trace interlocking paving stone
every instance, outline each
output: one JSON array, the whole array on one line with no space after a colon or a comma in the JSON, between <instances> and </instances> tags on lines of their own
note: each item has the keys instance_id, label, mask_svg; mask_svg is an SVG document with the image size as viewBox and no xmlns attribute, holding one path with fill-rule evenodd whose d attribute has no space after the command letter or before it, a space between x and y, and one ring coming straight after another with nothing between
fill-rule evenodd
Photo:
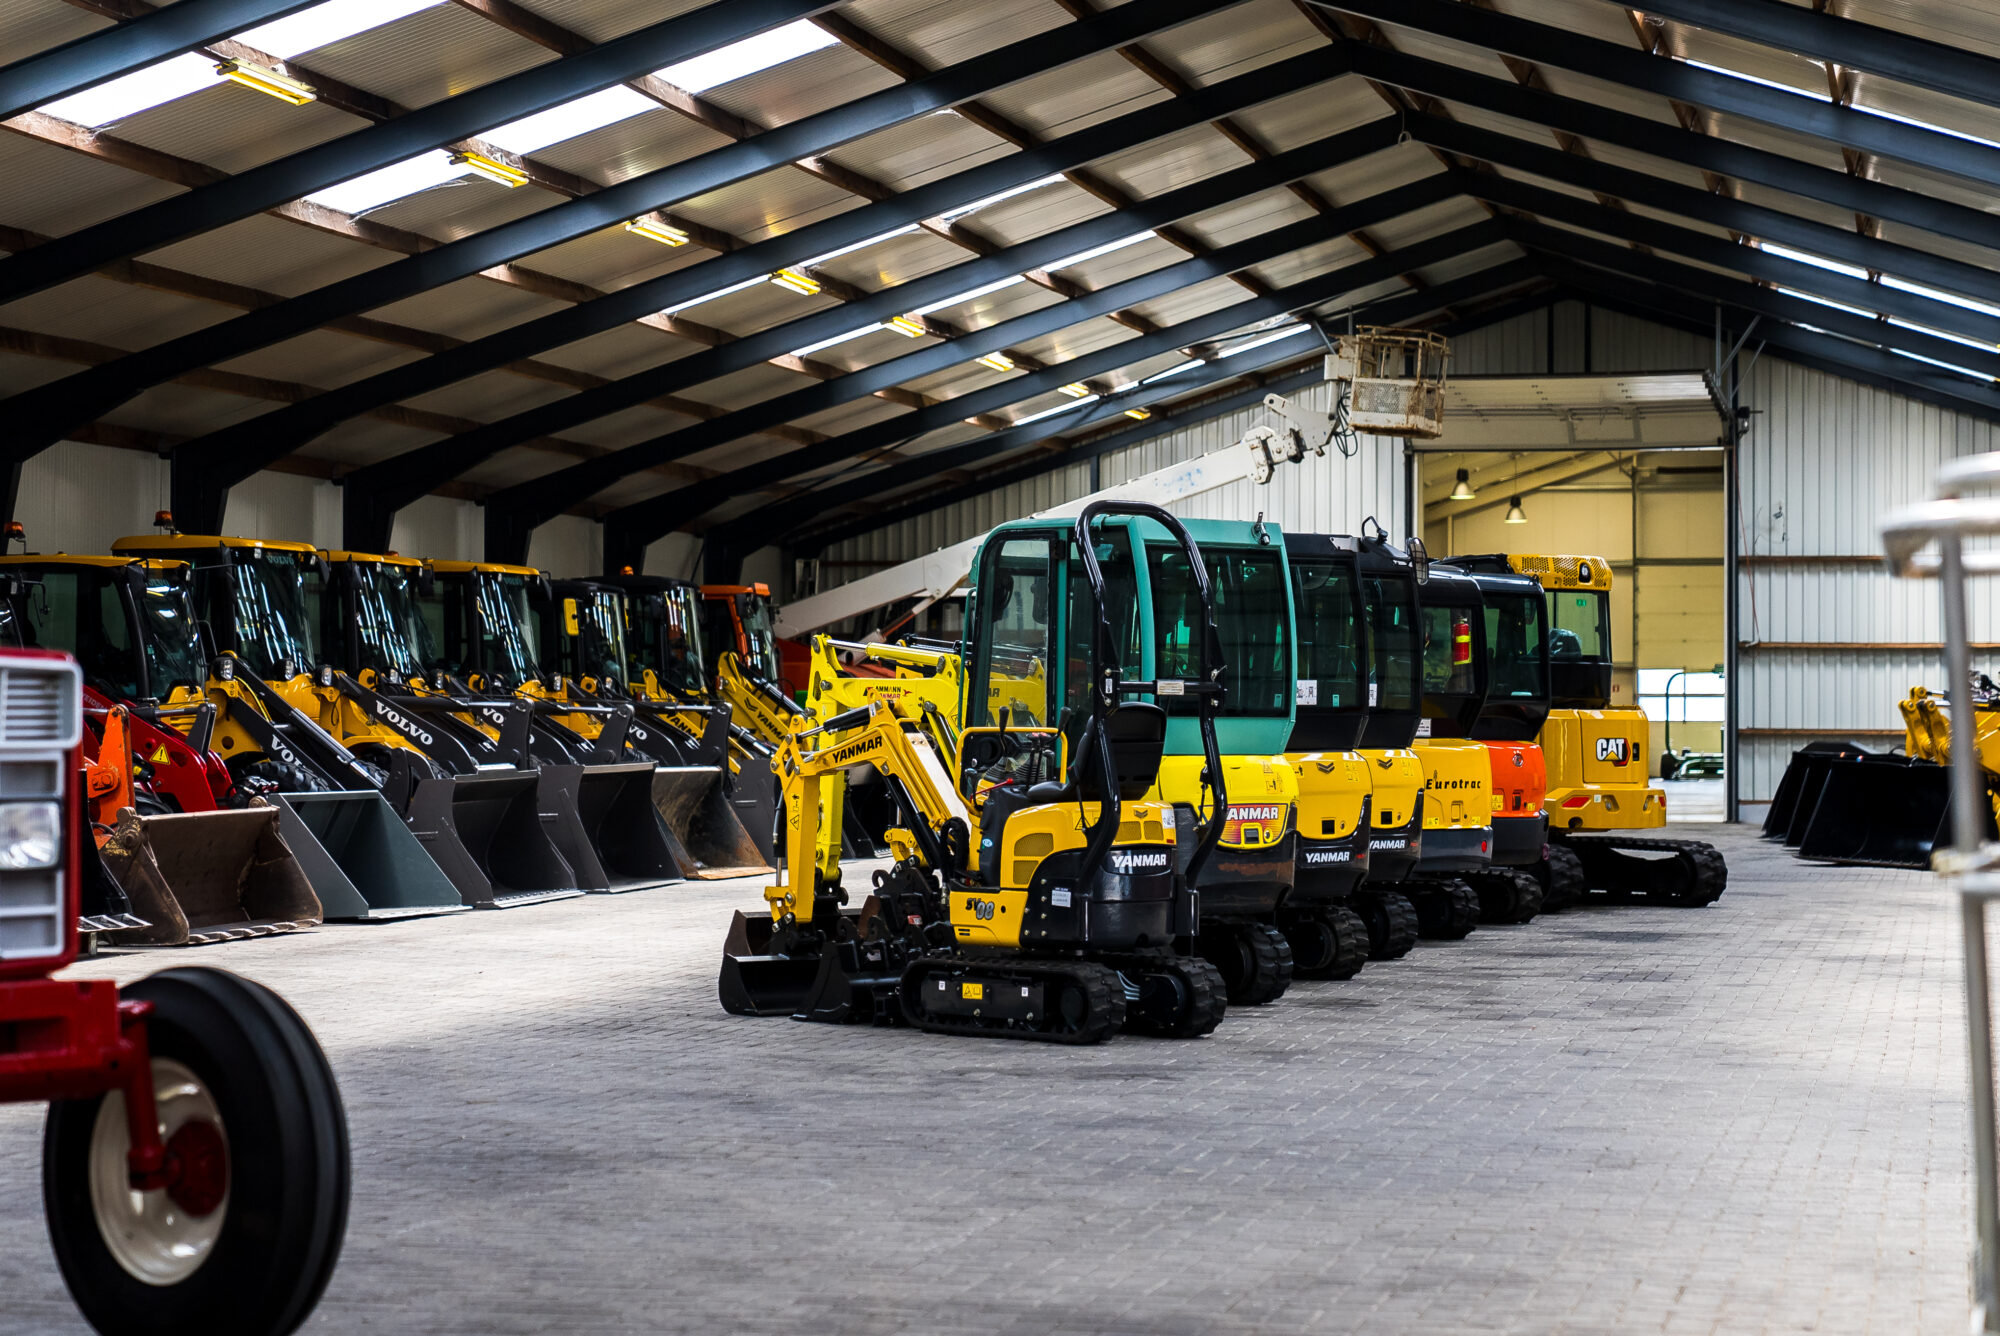
<instances>
[{"instance_id":1,"label":"interlocking paving stone","mask_svg":"<svg viewBox=\"0 0 2000 1336\"><path fill-rule=\"evenodd\" d=\"M1211 1039L1182 1043L1131 1038L1083 1050L725 1016L713 991L730 911L761 905L756 882L718 883L84 963L77 976L130 979L173 964L217 964L281 990L320 1033L347 1096L357 1164L353 1215L343 1260L309 1333L1004 1333L1008 1336L1288 1332L1961 1332L1970 1234L1958 918L1937 881L1919 873L1805 867L1742 828L1675 827L1726 848L1731 890L1707 910L1589 907L1420 949L1342 983L1301 983L1272 1007L1235 1009ZM83 1333L60 1283L39 1211L40 1108L0 1108L0 1332Z\"/></svg>"}]
</instances>

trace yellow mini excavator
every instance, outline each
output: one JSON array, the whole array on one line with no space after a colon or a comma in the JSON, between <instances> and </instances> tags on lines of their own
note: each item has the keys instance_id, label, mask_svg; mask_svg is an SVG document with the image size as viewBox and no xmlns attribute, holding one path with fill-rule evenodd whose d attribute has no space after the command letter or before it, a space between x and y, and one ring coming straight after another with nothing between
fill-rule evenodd
<instances>
[{"instance_id":1,"label":"yellow mini excavator","mask_svg":"<svg viewBox=\"0 0 2000 1336\"><path fill-rule=\"evenodd\" d=\"M1227 807L1218 783L1200 830L1177 831L1173 805L1142 798L1156 783L1167 732L1166 713L1137 695L1175 695L1196 704L1210 775L1223 774L1213 723L1224 671L1204 564L1185 528L1165 511L1131 502L1090 505L1065 532L995 530L979 556L968 646L967 699L983 705L999 644L1033 644L1078 664L1069 681L1055 680L1034 719L972 717L947 764L913 713L893 696L792 731L778 756L786 793L788 854L782 878L766 891L768 913L736 916L726 947L718 992L731 1013L908 1023L937 1032L1090 1044L1126 1028L1181 1038L1206 1034L1226 1010L1222 979L1210 963L1175 949L1199 930L1190 883L1217 845ZM1114 626L1095 549L1101 519L1137 515L1156 521L1181 544L1199 592L1202 638L1195 675L1172 681L1129 681ZM836 772L865 762L882 772L908 822L890 833L896 861L855 909L819 836L821 785Z\"/></svg>"}]
</instances>

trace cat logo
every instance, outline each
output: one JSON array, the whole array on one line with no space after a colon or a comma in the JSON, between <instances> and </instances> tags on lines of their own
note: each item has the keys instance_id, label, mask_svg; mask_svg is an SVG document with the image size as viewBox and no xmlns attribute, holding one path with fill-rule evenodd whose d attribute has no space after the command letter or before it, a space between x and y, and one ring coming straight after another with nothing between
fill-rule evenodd
<instances>
[{"instance_id":1,"label":"cat logo","mask_svg":"<svg viewBox=\"0 0 2000 1336\"><path fill-rule=\"evenodd\" d=\"M966 908L979 920L990 920L995 917L996 905L994 901L972 897L968 897Z\"/></svg>"},{"instance_id":2,"label":"cat logo","mask_svg":"<svg viewBox=\"0 0 2000 1336\"><path fill-rule=\"evenodd\" d=\"M1602 737L1596 740L1595 751L1597 761L1608 761L1617 766L1628 765L1629 757L1628 740L1624 737Z\"/></svg>"}]
</instances>

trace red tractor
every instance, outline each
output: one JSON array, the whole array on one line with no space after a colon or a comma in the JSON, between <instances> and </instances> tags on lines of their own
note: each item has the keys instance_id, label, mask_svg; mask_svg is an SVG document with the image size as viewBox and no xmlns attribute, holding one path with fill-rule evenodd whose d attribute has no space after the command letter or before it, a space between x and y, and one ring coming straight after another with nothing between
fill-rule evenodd
<instances>
[{"instance_id":1,"label":"red tractor","mask_svg":"<svg viewBox=\"0 0 2000 1336\"><path fill-rule=\"evenodd\" d=\"M49 1101L44 1148L44 1199L57 1262L83 1315L105 1335L285 1336L310 1315L334 1269L345 1231L351 1169L344 1110L332 1072L306 1023L274 993L251 981L211 968L165 969L122 990L112 981L53 978L77 957L79 902L86 874L82 680L74 660L61 653L0 648L0 1083L0 1102Z\"/></svg>"}]
</instances>

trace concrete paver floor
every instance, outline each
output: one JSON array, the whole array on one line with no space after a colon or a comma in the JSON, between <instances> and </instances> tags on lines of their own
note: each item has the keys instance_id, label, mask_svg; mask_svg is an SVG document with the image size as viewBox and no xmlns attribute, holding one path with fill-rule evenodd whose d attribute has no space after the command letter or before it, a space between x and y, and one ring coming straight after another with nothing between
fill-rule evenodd
<instances>
[{"instance_id":1,"label":"concrete paver floor","mask_svg":"<svg viewBox=\"0 0 2000 1336\"><path fill-rule=\"evenodd\" d=\"M1729 894L1704 911L1592 907L1420 949L1344 983L1301 984L1275 1006L1235 1010L1211 1039L1179 1043L1125 1038L1088 1050L727 1017L714 1003L715 968L730 911L760 903L753 883L716 884L94 962L77 974L129 978L169 965L212 963L280 989L320 1033L345 1090L357 1160L352 1220L341 1267L308 1331L324 1333L887 1332L1013 1333L1962 1331L1969 1231L1957 917L1934 880L1919 874L1803 867L1739 829L1680 827L1722 842L1732 866ZM60 1284L39 1212L39 1108L0 1108L0 1330L19 1335L84 1331Z\"/></svg>"}]
</instances>

